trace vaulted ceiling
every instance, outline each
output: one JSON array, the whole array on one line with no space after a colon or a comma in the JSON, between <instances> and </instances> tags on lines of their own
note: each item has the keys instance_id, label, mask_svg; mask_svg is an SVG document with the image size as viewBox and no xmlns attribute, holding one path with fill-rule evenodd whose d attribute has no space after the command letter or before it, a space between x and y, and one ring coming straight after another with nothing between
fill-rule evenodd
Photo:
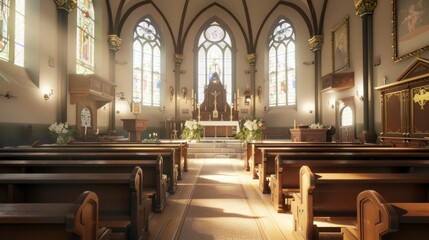
<instances>
[{"instance_id":1,"label":"vaulted ceiling","mask_svg":"<svg viewBox=\"0 0 429 240\"><path fill-rule=\"evenodd\" d=\"M301 16L307 27L309 36L320 35L323 31L323 22L325 10L329 0L221 0L120 0L105 0L109 19L109 34L115 34L119 36L130 15L141 8L150 8L155 10L162 18L168 30L168 33L174 41L174 49L177 54L181 54L183 50L185 41L188 33L198 19L205 14L213 14L213 11L221 11L232 18L237 25L246 43L246 47L249 54L254 52L258 43L260 32L264 26L267 20L274 11L279 10L286 12L293 11Z\"/></svg>"}]
</instances>

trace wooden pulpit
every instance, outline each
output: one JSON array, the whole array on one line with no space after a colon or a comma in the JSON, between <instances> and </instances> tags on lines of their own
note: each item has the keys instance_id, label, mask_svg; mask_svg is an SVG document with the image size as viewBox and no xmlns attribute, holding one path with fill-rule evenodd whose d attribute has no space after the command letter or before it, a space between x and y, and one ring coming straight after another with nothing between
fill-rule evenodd
<instances>
[{"instance_id":1,"label":"wooden pulpit","mask_svg":"<svg viewBox=\"0 0 429 240\"><path fill-rule=\"evenodd\" d=\"M142 138L141 137L141 133L147 129L147 124L148 120L144 119L140 119L134 118L136 119L121 119L123 122L123 129L129 132L129 138L131 142L141 142Z\"/></svg>"}]
</instances>

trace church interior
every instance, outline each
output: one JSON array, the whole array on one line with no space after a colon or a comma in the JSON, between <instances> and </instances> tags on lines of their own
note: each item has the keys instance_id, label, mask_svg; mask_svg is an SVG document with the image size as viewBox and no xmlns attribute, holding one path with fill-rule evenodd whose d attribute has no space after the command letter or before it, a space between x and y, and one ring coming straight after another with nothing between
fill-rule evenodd
<instances>
[{"instance_id":1,"label":"church interior","mask_svg":"<svg viewBox=\"0 0 429 240\"><path fill-rule=\"evenodd\" d=\"M429 107L429 18L429 2L421 0L174 0L0 0L0 239L94 239L345 239L426 239L429 229Z\"/></svg>"}]
</instances>

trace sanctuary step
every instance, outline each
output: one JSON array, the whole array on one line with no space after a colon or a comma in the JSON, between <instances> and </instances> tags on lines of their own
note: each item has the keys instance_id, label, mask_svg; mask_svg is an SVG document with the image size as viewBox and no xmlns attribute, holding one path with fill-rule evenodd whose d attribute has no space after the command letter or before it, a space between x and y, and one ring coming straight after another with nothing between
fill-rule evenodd
<instances>
[{"instance_id":1,"label":"sanctuary step","mask_svg":"<svg viewBox=\"0 0 429 240\"><path fill-rule=\"evenodd\" d=\"M243 147L243 143L239 140L232 138L211 138L205 137L207 138L202 138L200 142L194 143L188 143L188 158L237 158L241 159L244 151Z\"/></svg>"}]
</instances>

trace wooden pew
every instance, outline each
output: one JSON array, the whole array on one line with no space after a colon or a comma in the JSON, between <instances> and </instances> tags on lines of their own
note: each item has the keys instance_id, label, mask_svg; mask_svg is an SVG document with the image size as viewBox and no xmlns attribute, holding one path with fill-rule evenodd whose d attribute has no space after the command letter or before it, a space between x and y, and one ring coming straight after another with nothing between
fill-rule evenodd
<instances>
[{"instance_id":1,"label":"wooden pew","mask_svg":"<svg viewBox=\"0 0 429 240\"><path fill-rule=\"evenodd\" d=\"M146 239L149 233L148 224L148 218L151 211L151 200L142 192L143 188L143 173L140 167L135 167L132 173L10 173L0 174L0 190L1 202L14 203L60 203L72 201L81 191L92 191L96 193L100 200L99 209L99 226L106 227L112 230L112 237L120 239Z\"/></svg>"},{"instance_id":2,"label":"wooden pew","mask_svg":"<svg viewBox=\"0 0 429 240\"><path fill-rule=\"evenodd\" d=\"M99 201L97 195L93 192L85 191L72 203L0 203L0 239L11 240L27 239L38 240L54 239L57 240L72 240L76 239L87 240L110 240L111 230L106 228L99 229L98 216Z\"/></svg>"},{"instance_id":3,"label":"wooden pew","mask_svg":"<svg viewBox=\"0 0 429 240\"><path fill-rule=\"evenodd\" d=\"M286 160L290 159L295 160L300 160L304 159L308 160L333 159L342 159L340 160L354 159L358 157L362 158L363 157L373 159L383 159L383 157L394 156L397 158L401 157L404 158L409 158L410 154L413 154L413 158L428 159L429 153L429 149L417 148L400 148L372 146L366 147L362 144L358 146L348 146L342 147L338 146L328 147L317 147L295 148L291 147L277 148L261 148L264 161L259 166L258 174L259 178L259 187L263 193L270 193L269 182L270 176L276 172L275 158L279 155L282 160Z\"/></svg>"},{"instance_id":4,"label":"wooden pew","mask_svg":"<svg viewBox=\"0 0 429 240\"><path fill-rule=\"evenodd\" d=\"M93 160L84 159L82 160L74 160L50 158L46 158L47 160L30 159L20 160L5 160L7 159L0 160L0 173L129 173L137 166L141 168L144 176L143 189L146 195L149 195L152 201L152 210L155 212L162 212L167 203L167 194L167 179L162 173L163 163L161 155L153 155L147 154L148 159L130 160L117 160L113 159L101 160L103 159ZM150 160L155 158L157 160Z\"/></svg>"},{"instance_id":5,"label":"wooden pew","mask_svg":"<svg viewBox=\"0 0 429 240\"><path fill-rule=\"evenodd\" d=\"M367 190L360 193L357 198L357 227L346 227L342 229L344 240L355 240L359 239L363 240L382 239L387 238L391 240L409 239L418 240L428 239L429 233L429 202L421 203L390 203L385 200L384 197L377 192L372 190Z\"/></svg>"},{"instance_id":6,"label":"wooden pew","mask_svg":"<svg viewBox=\"0 0 429 240\"><path fill-rule=\"evenodd\" d=\"M181 180L182 178L182 174L187 171L187 153L188 143L184 140L161 140L163 141L151 143L147 142L143 143L129 142L70 142L69 144L63 145L49 144L51 145L39 145L35 147L69 147L94 147L107 148L111 147L144 148L162 147L165 148L175 148L179 154L175 154L175 162L178 166L178 172L179 170L178 179Z\"/></svg>"},{"instance_id":7,"label":"wooden pew","mask_svg":"<svg viewBox=\"0 0 429 240\"><path fill-rule=\"evenodd\" d=\"M300 172L300 192L293 194L294 198L291 205L291 210L293 217L293 236L297 239L318 239L319 232L326 231L336 231L340 232L341 227L350 226L355 226L357 217L356 214L357 211L356 200L359 193L365 190L371 189L379 192L389 201L394 202L428 202L429 193L428 189L429 185L429 174L401 173L313 173L308 166L302 166ZM326 220L330 225L323 228L321 223L315 223L316 218L320 221Z\"/></svg>"},{"instance_id":8,"label":"wooden pew","mask_svg":"<svg viewBox=\"0 0 429 240\"><path fill-rule=\"evenodd\" d=\"M326 147L382 147L380 146L388 147L393 145L364 144L358 143L343 143L321 142L292 142L270 141L265 140L261 142L253 142L248 144L247 152L250 153L250 157L248 158L249 164L248 162L250 172L251 172L254 179L258 179L258 170L259 170L258 166L263 163L263 156L262 149L265 149L266 152L269 149L278 148L282 149L283 148L303 148Z\"/></svg>"},{"instance_id":9,"label":"wooden pew","mask_svg":"<svg viewBox=\"0 0 429 240\"><path fill-rule=\"evenodd\" d=\"M40 159L47 160L52 159L87 160L85 159L94 160L155 160L160 154L162 157L163 164L162 172L167 175L168 192L172 194L177 190L177 177L178 173L174 163L174 159L176 154L176 150L171 148L163 148L157 147L138 149L140 148L128 148L124 147L106 148L99 149L95 147L91 148L67 147L63 148L59 147L47 147L45 148L12 148L0 149L0 160L11 160L16 159L21 160Z\"/></svg>"},{"instance_id":10,"label":"wooden pew","mask_svg":"<svg viewBox=\"0 0 429 240\"><path fill-rule=\"evenodd\" d=\"M343 158L332 158L306 159L287 159L281 160L281 155L275 156L276 168L275 174L270 175L269 185L271 192L271 199L275 208L279 212L286 212L289 208L288 200L292 199L292 194L299 191L299 175L300 167L305 165L308 166L315 172L335 173L342 172L371 172L375 173L380 172L402 173L413 172L422 172L429 173L429 152L427 152L426 159L414 159L410 154L403 156L388 152L383 156L376 157L374 154L357 154L354 156L343 156ZM342 152L337 154L341 156Z\"/></svg>"}]
</instances>

